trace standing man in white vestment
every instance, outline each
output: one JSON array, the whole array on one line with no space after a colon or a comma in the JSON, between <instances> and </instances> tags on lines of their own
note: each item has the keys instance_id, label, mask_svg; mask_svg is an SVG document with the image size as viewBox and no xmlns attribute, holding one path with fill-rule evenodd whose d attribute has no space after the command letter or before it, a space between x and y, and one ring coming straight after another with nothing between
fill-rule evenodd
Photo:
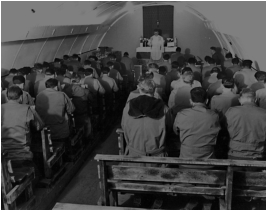
<instances>
[{"instance_id":1,"label":"standing man in white vestment","mask_svg":"<svg viewBox=\"0 0 266 211\"><path fill-rule=\"evenodd\" d=\"M164 51L164 41L163 36L162 38L159 34L159 30L157 29L154 30L154 34L150 39L149 44L151 47L151 60L153 60L155 62L161 59L162 58L162 54Z\"/></svg>"}]
</instances>

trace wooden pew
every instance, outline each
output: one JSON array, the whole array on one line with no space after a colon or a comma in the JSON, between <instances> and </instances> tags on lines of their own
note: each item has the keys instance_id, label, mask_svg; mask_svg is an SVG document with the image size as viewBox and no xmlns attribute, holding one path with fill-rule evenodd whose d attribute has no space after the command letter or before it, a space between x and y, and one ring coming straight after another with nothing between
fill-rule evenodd
<instances>
[{"instance_id":1,"label":"wooden pew","mask_svg":"<svg viewBox=\"0 0 266 211\"><path fill-rule=\"evenodd\" d=\"M4 209L8 210L13 209L31 209L35 202L35 197L33 194L32 186L32 182L35 176L33 167L25 167L21 166L20 168L13 169L10 160L7 160L6 155L7 157L7 152L1 152L1 179L2 201L4 205ZM19 204L18 202L20 198L22 202Z\"/></svg>"},{"instance_id":2,"label":"wooden pew","mask_svg":"<svg viewBox=\"0 0 266 211\"><path fill-rule=\"evenodd\" d=\"M126 144L124 136L124 131L120 128L119 127L116 131L116 132L118 135L118 143L119 155L124 155L125 151Z\"/></svg>"}]
</instances>

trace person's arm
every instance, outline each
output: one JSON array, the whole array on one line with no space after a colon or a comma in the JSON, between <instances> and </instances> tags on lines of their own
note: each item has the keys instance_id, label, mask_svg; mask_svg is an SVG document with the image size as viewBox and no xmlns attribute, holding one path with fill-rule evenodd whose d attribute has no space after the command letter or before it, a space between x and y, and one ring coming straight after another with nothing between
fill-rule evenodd
<instances>
[{"instance_id":1,"label":"person's arm","mask_svg":"<svg viewBox=\"0 0 266 211\"><path fill-rule=\"evenodd\" d=\"M105 90L101 84L98 80L95 80L94 83L94 87L96 91L97 89L100 94L105 94Z\"/></svg>"},{"instance_id":2,"label":"person's arm","mask_svg":"<svg viewBox=\"0 0 266 211\"><path fill-rule=\"evenodd\" d=\"M34 105L34 101L32 97L31 98L30 94L27 93L28 103L28 105Z\"/></svg>"},{"instance_id":3,"label":"person's arm","mask_svg":"<svg viewBox=\"0 0 266 211\"><path fill-rule=\"evenodd\" d=\"M119 72L117 74L117 78L119 81L123 81L123 78Z\"/></svg>"},{"instance_id":4,"label":"person's arm","mask_svg":"<svg viewBox=\"0 0 266 211\"><path fill-rule=\"evenodd\" d=\"M93 68L93 77L97 79L99 78L98 74L95 68Z\"/></svg>"},{"instance_id":5,"label":"person's arm","mask_svg":"<svg viewBox=\"0 0 266 211\"><path fill-rule=\"evenodd\" d=\"M63 92L64 96L64 97L66 108L67 113L70 114L74 112L75 108L75 107L69 97L64 93Z\"/></svg>"},{"instance_id":6,"label":"person's arm","mask_svg":"<svg viewBox=\"0 0 266 211\"><path fill-rule=\"evenodd\" d=\"M179 135L180 130L179 127L180 117L180 113L177 113L176 117L175 118L173 126L173 130L176 135Z\"/></svg>"},{"instance_id":7,"label":"person's arm","mask_svg":"<svg viewBox=\"0 0 266 211\"><path fill-rule=\"evenodd\" d=\"M113 88L112 88L114 92L117 92L119 89L114 79L113 81Z\"/></svg>"},{"instance_id":8,"label":"person's arm","mask_svg":"<svg viewBox=\"0 0 266 211\"><path fill-rule=\"evenodd\" d=\"M42 130L44 128L45 124L42 120L38 113L36 112L35 107L36 106L29 106L29 110L27 114L27 118L30 122L31 125L38 131Z\"/></svg>"}]
</instances>

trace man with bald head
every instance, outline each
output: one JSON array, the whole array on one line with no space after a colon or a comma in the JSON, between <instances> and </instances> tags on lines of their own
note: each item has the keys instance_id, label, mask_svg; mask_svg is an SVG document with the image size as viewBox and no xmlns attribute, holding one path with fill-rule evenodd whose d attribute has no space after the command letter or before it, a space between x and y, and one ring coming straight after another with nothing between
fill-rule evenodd
<instances>
[{"instance_id":1,"label":"man with bald head","mask_svg":"<svg viewBox=\"0 0 266 211\"><path fill-rule=\"evenodd\" d=\"M265 151L266 129L266 113L264 109L259 107L255 104L256 98L255 92L248 88L244 88L240 94L239 103L240 101L241 106L238 106L229 108L225 115L227 120L227 126L230 137L229 149L228 156L229 159L254 160L265 160Z\"/></svg>"}]
</instances>

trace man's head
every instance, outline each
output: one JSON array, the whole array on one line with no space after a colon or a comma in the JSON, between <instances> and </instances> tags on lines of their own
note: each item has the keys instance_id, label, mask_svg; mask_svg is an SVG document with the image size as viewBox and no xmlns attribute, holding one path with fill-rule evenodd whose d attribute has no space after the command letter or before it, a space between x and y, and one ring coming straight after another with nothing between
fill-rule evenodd
<instances>
[{"instance_id":1,"label":"man's head","mask_svg":"<svg viewBox=\"0 0 266 211\"><path fill-rule=\"evenodd\" d=\"M13 84L18 86L19 87L23 90L24 88L25 83L25 79L23 75L16 75L18 76L14 76L13 79Z\"/></svg>"},{"instance_id":2,"label":"man's head","mask_svg":"<svg viewBox=\"0 0 266 211\"><path fill-rule=\"evenodd\" d=\"M10 68L9 74L13 75L17 75L18 71L17 69L13 68L11 70Z\"/></svg>"},{"instance_id":3,"label":"man's head","mask_svg":"<svg viewBox=\"0 0 266 211\"><path fill-rule=\"evenodd\" d=\"M7 90L7 97L9 101L15 101L20 103L22 102L22 98L23 92L21 88L20 89L17 85L14 85L10 86Z\"/></svg>"},{"instance_id":4,"label":"man's head","mask_svg":"<svg viewBox=\"0 0 266 211\"><path fill-rule=\"evenodd\" d=\"M85 60L84 63L84 68L88 68L91 67L92 62L89 60Z\"/></svg>"},{"instance_id":5,"label":"man's head","mask_svg":"<svg viewBox=\"0 0 266 211\"><path fill-rule=\"evenodd\" d=\"M179 63L176 61L175 61L171 63L171 68L177 70L179 67Z\"/></svg>"},{"instance_id":6,"label":"man's head","mask_svg":"<svg viewBox=\"0 0 266 211\"><path fill-rule=\"evenodd\" d=\"M223 80L227 77L226 76L223 72L220 71L217 75L217 79L219 80Z\"/></svg>"},{"instance_id":7,"label":"man's head","mask_svg":"<svg viewBox=\"0 0 266 211\"><path fill-rule=\"evenodd\" d=\"M233 89L234 87L234 79L232 78L223 78L222 80L222 84L224 88L229 89Z\"/></svg>"},{"instance_id":8,"label":"man's head","mask_svg":"<svg viewBox=\"0 0 266 211\"><path fill-rule=\"evenodd\" d=\"M234 65L238 65L239 63L239 59L238 58L234 58L233 57L232 62Z\"/></svg>"},{"instance_id":9,"label":"man's head","mask_svg":"<svg viewBox=\"0 0 266 211\"><path fill-rule=\"evenodd\" d=\"M154 29L154 35L157 36L159 35L159 30L158 29Z\"/></svg>"},{"instance_id":10,"label":"man's head","mask_svg":"<svg viewBox=\"0 0 266 211\"><path fill-rule=\"evenodd\" d=\"M148 66L149 70L147 71L152 72L158 72L159 67L158 64L154 63L150 63Z\"/></svg>"},{"instance_id":11,"label":"man's head","mask_svg":"<svg viewBox=\"0 0 266 211\"><path fill-rule=\"evenodd\" d=\"M64 61L68 61L69 60L69 56L68 55L64 55L63 58Z\"/></svg>"},{"instance_id":12,"label":"man's head","mask_svg":"<svg viewBox=\"0 0 266 211\"><path fill-rule=\"evenodd\" d=\"M219 68L218 67L214 67L214 69L213 67L210 73L212 74L210 75L215 74L217 75L220 71L221 72Z\"/></svg>"},{"instance_id":13,"label":"man's head","mask_svg":"<svg viewBox=\"0 0 266 211\"><path fill-rule=\"evenodd\" d=\"M91 76L92 78L93 73L93 69L92 68L88 68L87 70L86 68L84 72L85 76Z\"/></svg>"},{"instance_id":14,"label":"man's head","mask_svg":"<svg viewBox=\"0 0 266 211\"><path fill-rule=\"evenodd\" d=\"M73 54L72 57L73 60L78 60L79 58L80 57L76 54Z\"/></svg>"},{"instance_id":15,"label":"man's head","mask_svg":"<svg viewBox=\"0 0 266 211\"><path fill-rule=\"evenodd\" d=\"M104 74L108 74L110 71L109 67L103 67L102 70L103 75Z\"/></svg>"},{"instance_id":16,"label":"man's head","mask_svg":"<svg viewBox=\"0 0 266 211\"><path fill-rule=\"evenodd\" d=\"M111 61L116 61L116 55L112 54L110 54L109 57Z\"/></svg>"},{"instance_id":17,"label":"man's head","mask_svg":"<svg viewBox=\"0 0 266 211\"><path fill-rule=\"evenodd\" d=\"M124 57L128 57L129 56L128 52L125 52L124 55Z\"/></svg>"},{"instance_id":18,"label":"man's head","mask_svg":"<svg viewBox=\"0 0 266 211\"><path fill-rule=\"evenodd\" d=\"M66 69L62 67L60 69L59 67L56 71L57 76L64 76L66 73Z\"/></svg>"},{"instance_id":19,"label":"man's head","mask_svg":"<svg viewBox=\"0 0 266 211\"><path fill-rule=\"evenodd\" d=\"M45 74L45 78L54 78L55 71L52 69L50 68L46 70Z\"/></svg>"},{"instance_id":20,"label":"man's head","mask_svg":"<svg viewBox=\"0 0 266 211\"><path fill-rule=\"evenodd\" d=\"M204 61L205 59L205 62L209 63L209 59L211 59L211 57L209 56L205 56Z\"/></svg>"},{"instance_id":21,"label":"man's head","mask_svg":"<svg viewBox=\"0 0 266 211\"><path fill-rule=\"evenodd\" d=\"M178 47L175 49L177 50L175 51L180 53L181 52L181 48L179 47Z\"/></svg>"},{"instance_id":22,"label":"man's head","mask_svg":"<svg viewBox=\"0 0 266 211\"><path fill-rule=\"evenodd\" d=\"M216 51L216 47L211 47L211 49L210 47L211 51L212 56Z\"/></svg>"},{"instance_id":23,"label":"man's head","mask_svg":"<svg viewBox=\"0 0 266 211\"><path fill-rule=\"evenodd\" d=\"M256 75L254 75L258 82L260 82L264 83L264 82L266 79L266 72L260 71L258 71L254 74Z\"/></svg>"},{"instance_id":24,"label":"man's head","mask_svg":"<svg viewBox=\"0 0 266 211\"><path fill-rule=\"evenodd\" d=\"M206 104L207 102L207 92L201 87L198 87L194 88L190 91L191 99L190 101L192 106L195 106L197 104Z\"/></svg>"},{"instance_id":25,"label":"man's head","mask_svg":"<svg viewBox=\"0 0 266 211\"><path fill-rule=\"evenodd\" d=\"M49 88L57 90L58 82L58 80L53 78L49 78L51 79L48 79L45 83L46 88Z\"/></svg>"},{"instance_id":26,"label":"man's head","mask_svg":"<svg viewBox=\"0 0 266 211\"><path fill-rule=\"evenodd\" d=\"M139 81L139 82L138 86L137 86L140 92L140 94L144 95L148 95L153 96L156 88L156 86L155 82L151 79L146 79Z\"/></svg>"},{"instance_id":27,"label":"man's head","mask_svg":"<svg viewBox=\"0 0 266 211\"><path fill-rule=\"evenodd\" d=\"M232 55L229 51L229 53L226 53L225 58L228 59L232 59Z\"/></svg>"},{"instance_id":28,"label":"man's head","mask_svg":"<svg viewBox=\"0 0 266 211\"><path fill-rule=\"evenodd\" d=\"M211 58L210 57L208 63L211 65L215 65L215 59Z\"/></svg>"},{"instance_id":29,"label":"man's head","mask_svg":"<svg viewBox=\"0 0 266 211\"><path fill-rule=\"evenodd\" d=\"M255 103L256 99L256 95L254 91L252 89L248 88L244 88L243 90L242 88L242 92L241 90L239 101L241 105L242 105L246 103Z\"/></svg>"},{"instance_id":30,"label":"man's head","mask_svg":"<svg viewBox=\"0 0 266 211\"><path fill-rule=\"evenodd\" d=\"M163 59L167 61L171 58L170 57L169 54L164 54Z\"/></svg>"},{"instance_id":31,"label":"man's head","mask_svg":"<svg viewBox=\"0 0 266 211\"><path fill-rule=\"evenodd\" d=\"M80 75L75 73L74 75L73 73L73 76L71 80L71 83L74 84L80 84L81 77L80 76Z\"/></svg>"},{"instance_id":32,"label":"man's head","mask_svg":"<svg viewBox=\"0 0 266 211\"><path fill-rule=\"evenodd\" d=\"M194 58L189 58L188 60L188 64L191 65L195 65L196 63L196 59Z\"/></svg>"},{"instance_id":33,"label":"man's head","mask_svg":"<svg viewBox=\"0 0 266 211\"><path fill-rule=\"evenodd\" d=\"M110 70L114 68L114 63L112 61L108 61L110 62L107 62L107 66L108 66Z\"/></svg>"},{"instance_id":34,"label":"man's head","mask_svg":"<svg viewBox=\"0 0 266 211\"><path fill-rule=\"evenodd\" d=\"M54 63L60 63L61 61L61 59L57 58L55 58L54 61Z\"/></svg>"},{"instance_id":35,"label":"man's head","mask_svg":"<svg viewBox=\"0 0 266 211\"><path fill-rule=\"evenodd\" d=\"M250 70L253 62L250 60L245 60L242 62L242 66L245 68L249 68Z\"/></svg>"},{"instance_id":36,"label":"man's head","mask_svg":"<svg viewBox=\"0 0 266 211\"><path fill-rule=\"evenodd\" d=\"M34 68L36 72L40 72L41 73L43 69L43 65L39 63L35 63L34 66Z\"/></svg>"},{"instance_id":37,"label":"man's head","mask_svg":"<svg viewBox=\"0 0 266 211\"><path fill-rule=\"evenodd\" d=\"M91 61L96 61L97 57L92 55L87 58Z\"/></svg>"},{"instance_id":38,"label":"man's head","mask_svg":"<svg viewBox=\"0 0 266 211\"><path fill-rule=\"evenodd\" d=\"M193 72L191 68L189 67L185 67L184 69L183 67L182 73L182 77L184 82L187 83L192 83L193 81Z\"/></svg>"},{"instance_id":39,"label":"man's head","mask_svg":"<svg viewBox=\"0 0 266 211\"><path fill-rule=\"evenodd\" d=\"M167 68L164 66L160 66L159 69L159 74L164 75L166 75L167 71Z\"/></svg>"}]
</instances>

